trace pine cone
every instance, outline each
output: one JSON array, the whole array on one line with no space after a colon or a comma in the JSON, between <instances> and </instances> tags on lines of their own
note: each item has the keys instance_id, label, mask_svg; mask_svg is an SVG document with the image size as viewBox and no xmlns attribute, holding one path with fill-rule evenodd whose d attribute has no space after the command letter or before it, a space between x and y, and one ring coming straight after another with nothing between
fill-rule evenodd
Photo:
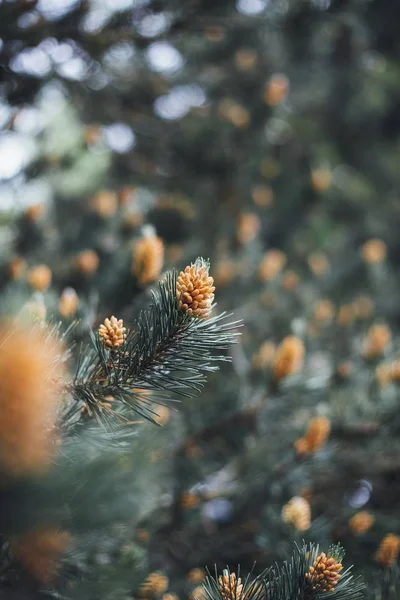
<instances>
[{"instance_id":1,"label":"pine cone","mask_svg":"<svg viewBox=\"0 0 400 600\"><path fill-rule=\"evenodd\" d=\"M123 325L123 319L118 320L114 315L110 319L106 318L103 324L100 325L98 331L99 339L109 347L114 349L118 348L123 345L126 337L126 329Z\"/></svg>"},{"instance_id":2,"label":"pine cone","mask_svg":"<svg viewBox=\"0 0 400 600\"><path fill-rule=\"evenodd\" d=\"M10 261L7 268L9 277L13 280L20 279L25 274L26 268L26 264L25 260L21 257L16 257Z\"/></svg>"},{"instance_id":3,"label":"pine cone","mask_svg":"<svg viewBox=\"0 0 400 600\"><path fill-rule=\"evenodd\" d=\"M277 249L272 249L265 253L260 263L258 271L259 277L261 281L271 280L275 278L281 271L284 267L287 259L285 254L281 251Z\"/></svg>"},{"instance_id":4,"label":"pine cone","mask_svg":"<svg viewBox=\"0 0 400 600\"><path fill-rule=\"evenodd\" d=\"M181 271L177 279L176 293L178 301L178 305L180 309L191 314L195 317L206 318L209 316L213 304L215 287L213 285L213 279L209 274L209 265L202 259L198 259L195 263L186 267L184 271Z\"/></svg>"},{"instance_id":5,"label":"pine cone","mask_svg":"<svg viewBox=\"0 0 400 600\"><path fill-rule=\"evenodd\" d=\"M148 235L138 240L135 245L133 262L132 265L132 273L141 285L145 285L150 283L159 277L164 263L164 244L161 238L154 235Z\"/></svg>"},{"instance_id":6,"label":"pine cone","mask_svg":"<svg viewBox=\"0 0 400 600\"><path fill-rule=\"evenodd\" d=\"M391 340L391 332L387 325L382 324L378 324L370 327L368 331L367 337L365 345L363 352L364 357L368 359L373 359L383 354L389 344Z\"/></svg>"},{"instance_id":7,"label":"pine cone","mask_svg":"<svg viewBox=\"0 0 400 600\"><path fill-rule=\"evenodd\" d=\"M87 249L80 252L75 259L75 263L77 268L82 274L86 275L90 275L94 274L97 270L99 265L99 258L96 252L90 249Z\"/></svg>"},{"instance_id":8,"label":"pine cone","mask_svg":"<svg viewBox=\"0 0 400 600\"><path fill-rule=\"evenodd\" d=\"M382 262L385 260L387 253L387 246L382 240L378 239L370 239L362 246L361 253L363 259L366 263L371 264L377 264Z\"/></svg>"},{"instance_id":9,"label":"pine cone","mask_svg":"<svg viewBox=\"0 0 400 600\"><path fill-rule=\"evenodd\" d=\"M16 557L19 561L31 574L35 578L43 583L47 583L53 579L57 572L57 563L60 557L67 549L70 543L71 537L67 532L48 528L34 529L26 534L16 542L12 543L12 547Z\"/></svg>"},{"instance_id":10,"label":"pine cone","mask_svg":"<svg viewBox=\"0 0 400 600\"><path fill-rule=\"evenodd\" d=\"M218 577L218 583L221 595L224 600L240 600L242 596L243 590L243 585L241 582L241 578L237 578L235 573L230 573L230 575L228 570L224 570L223 575Z\"/></svg>"},{"instance_id":11,"label":"pine cone","mask_svg":"<svg viewBox=\"0 0 400 600\"><path fill-rule=\"evenodd\" d=\"M65 318L69 318L73 317L76 313L78 307L79 301L76 291L72 288L69 287L64 289L60 297L58 306L58 310L61 317Z\"/></svg>"},{"instance_id":12,"label":"pine cone","mask_svg":"<svg viewBox=\"0 0 400 600\"><path fill-rule=\"evenodd\" d=\"M154 598L160 596L167 590L169 582L167 576L166 576L159 572L154 572L149 574L149 575L140 587L137 595L141 598Z\"/></svg>"},{"instance_id":13,"label":"pine cone","mask_svg":"<svg viewBox=\"0 0 400 600\"><path fill-rule=\"evenodd\" d=\"M307 583L309 583L313 591L318 592L323 592L334 591L335 588L341 576L340 572L343 568L342 564L333 557L332 556L328 556L324 553L321 553L314 562L312 566L309 567L309 571L305 576Z\"/></svg>"},{"instance_id":14,"label":"pine cone","mask_svg":"<svg viewBox=\"0 0 400 600\"><path fill-rule=\"evenodd\" d=\"M352 532L356 535L360 535L365 533L371 528L374 523L374 517L367 511L360 511L353 516L349 520L349 526Z\"/></svg>"},{"instance_id":15,"label":"pine cone","mask_svg":"<svg viewBox=\"0 0 400 600\"><path fill-rule=\"evenodd\" d=\"M388 533L383 539L376 553L375 558L376 562L385 567L390 567L396 562L400 552L400 537L394 534Z\"/></svg>"},{"instance_id":16,"label":"pine cone","mask_svg":"<svg viewBox=\"0 0 400 600\"><path fill-rule=\"evenodd\" d=\"M295 444L298 454L313 454L319 450L325 443L330 433L330 421L325 417L316 417L311 419L305 436L296 442Z\"/></svg>"},{"instance_id":17,"label":"pine cone","mask_svg":"<svg viewBox=\"0 0 400 600\"><path fill-rule=\"evenodd\" d=\"M282 508L282 518L284 522L294 527L299 531L306 531L311 525L311 511L309 503L307 500L299 496L295 496Z\"/></svg>"},{"instance_id":18,"label":"pine cone","mask_svg":"<svg viewBox=\"0 0 400 600\"><path fill-rule=\"evenodd\" d=\"M187 575L188 580L195 584L198 584L202 582L205 578L206 574L204 570L200 568L195 568L190 571Z\"/></svg>"},{"instance_id":19,"label":"pine cone","mask_svg":"<svg viewBox=\"0 0 400 600\"><path fill-rule=\"evenodd\" d=\"M272 371L273 377L275 381L279 381L284 378L301 370L304 358L304 344L300 339L294 336L287 336L281 343L278 348L273 362Z\"/></svg>"},{"instance_id":20,"label":"pine cone","mask_svg":"<svg viewBox=\"0 0 400 600\"><path fill-rule=\"evenodd\" d=\"M27 278L30 285L36 290L41 292L45 292L50 286L52 278L52 273L49 267L43 264L32 268L28 271L28 276Z\"/></svg>"},{"instance_id":21,"label":"pine cone","mask_svg":"<svg viewBox=\"0 0 400 600\"><path fill-rule=\"evenodd\" d=\"M49 379L51 373L53 379L62 378L64 371L57 359L63 352L57 343L51 343L41 332L16 329L15 324L0 326L0 390L1 412L0 435L0 468L2 472L12 476L19 476L39 473L48 466L53 456L55 441L55 424L57 416L58 396Z\"/></svg>"}]
</instances>

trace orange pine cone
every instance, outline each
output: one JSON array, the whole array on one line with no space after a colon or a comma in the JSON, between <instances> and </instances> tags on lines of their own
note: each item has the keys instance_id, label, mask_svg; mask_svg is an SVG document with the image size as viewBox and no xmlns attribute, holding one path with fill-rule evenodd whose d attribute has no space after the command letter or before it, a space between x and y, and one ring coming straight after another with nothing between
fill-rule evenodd
<instances>
[{"instance_id":1,"label":"orange pine cone","mask_svg":"<svg viewBox=\"0 0 400 600\"><path fill-rule=\"evenodd\" d=\"M0 328L0 400L1 404L0 419L0 469L12 476L26 475L40 471L48 465L53 455L55 440L55 427L57 412L57 394L49 379L56 380L62 378L63 372L56 359L60 354L60 349L57 343L50 344L46 342L42 333L34 330L27 331L3 324Z\"/></svg>"},{"instance_id":2,"label":"orange pine cone","mask_svg":"<svg viewBox=\"0 0 400 600\"><path fill-rule=\"evenodd\" d=\"M213 278L209 275L209 267L207 263L199 258L195 263L186 267L184 271L181 271L177 279L176 296L177 294L178 304L180 309L191 314L195 317L203 318L207 318L210 313L214 299L214 292L215 290Z\"/></svg>"}]
</instances>

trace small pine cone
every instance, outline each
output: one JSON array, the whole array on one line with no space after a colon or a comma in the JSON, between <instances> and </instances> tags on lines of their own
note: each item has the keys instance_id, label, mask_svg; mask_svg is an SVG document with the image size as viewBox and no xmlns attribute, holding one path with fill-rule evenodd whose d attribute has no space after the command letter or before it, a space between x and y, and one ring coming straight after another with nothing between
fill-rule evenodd
<instances>
[{"instance_id":1,"label":"small pine cone","mask_svg":"<svg viewBox=\"0 0 400 600\"><path fill-rule=\"evenodd\" d=\"M146 529L142 528L138 528L136 531L136 538L141 542L147 544L149 540L149 533Z\"/></svg>"},{"instance_id":2,"label":"small pine cone","mask_svg":"<svg viewBox=\"0 0 400 600\"><path fill-rule=\"evenodd\" d=\"M257 54L254 50L247 48L240 48L235 54L234 60L237 68L242 71L250 71L256 66L258 58Z\"/></svg>"},{"instance_id":3,"label":"small pine cone","mask_svg":"<svg viewBox=\"0 0 400 600\"><path fill-rule=\"evenodd\" d=\"M34 577L39 581L43 583L48 583L57 575L57 564L61 556L67 549L71 541L71 537L67 532L48 528L35 529L22 536L18 541L12 543L12 547L15 555L18 560L30 573Z\"/></svg>"},{"instance_id":4,"label":"small pine cone","mask_svg":"<svg viewBox=\"0 0 400 600\"><path fill-rule=\"evenodd\" d=\"M305 576L307 582L311 587L314 592L329 592L334 590L341 577L340 572L343 568L342 564L333 556L328 556L324 553L321 553L316 559Z\"/></svg>"},{"instance_id":5,"label":"small pine cone","mask_svg":"<svg viewBox=\"0 0 400 600\"><path fill-rule=\"evenodd\" d=\"M323 325L327 324L333 320L335 313L335 307L333 303L329 300L322 300L317 303L314 309L313 315L315 320L318 324Z\"/></svg>"},{"instance_id":6,"label":"small pine cone","mask_svg":"<svg viewBox=\"0 0 400 600\"><path fill-rule=\"evenodd\" d=\"M121 319L118 320L114 315L110 319L108 318L105 319L103 324L100 325L98 331L99 339L109 347L114 349L118 348L123 345L126 337L126 329L123 325L123 320Z\"/></svg>"},{"instance_id":7,"label":"small pine cone","mask_svg":"<svg viewBox=\"0 0 400 600\"><path fill-rule=\"evenodd\" d=\"M390 567L396 562L400 552L400 537L394 534L388 533L383 539L376 553L375 557L375 561L383 567Z\"/></svg>"},{"instance_id":8,"label":"small pine cone","mask_svg":"<svg viewBox=\"0 0 400 600\"><path fill-rule=\"evenodd\" d=\"M373 359L383 354L386 349L390 343L391 339L391 331L386 325L382 324L378 324L370 327L365 344L363 351L363 356L367 359Z\"/></svg>"},{"instance_id":9,"label":"small pine cone","mask_svg":"<svg viewBox=\"0 0 400 600\"><path fill-rule=\"evenodd\" d=\"M44 208L43 204L39 203L38 203L28 207L25 212L24 216L26 220L32 223L36 223L42 215L44 210Z\"/></svg>"},{"instance_id":10,"label":"small pine cone","mask_svg":"<svg viewBox=\"0 0 400 600\"><path fill-rule=\"evenodd\" d=\"M272 366L272 374L275 381L279 381L284 378L301 370L303 365L304 357L304 344L300 339L294 336L287 336L281 343L278 348Z\"/></svg>"},{"instance_id":11,"label":"small pine cone","mask_svg":"<svg viewBox=\"0 0 400 600\"><path fill-rule=\"evenodd\" d=\"M386 257L387 253L387 246L382 240L378 239L371 239L362 246L361 255L364 261L369 264L378 264L384 261Z\"/></svg>"},{"instance_id":12,"label":"small pine cone","mask_svg":"<svg viewBox=\"0 0 400 600\"><path fill-rule=\"evenodd\" d=\"M58 310L61 317L65 318L69 318L73 317L76 313L78 307L79 301L76 291L72 288L69 287L64 289L60 297L58 306Z\"/></svg>"},{"instance_id":13,"label":"small pine cone","mask_svg":"<svg viewBox=\"0 0 400 600\"><path fill-rule=\"evenodd\" d=\"M167 406L161 405L156 408L156 414L154 414L154 419L158 424L163 425L164 425L169 421L170 417L170 410Z\"/></svg>"},{"instance_id":14,"label":"small pine cone","mask_svg":"<svg viewBox=\"0 0 400 600\"><path fill-rule=\"evenodd\" d=\"M149 284L159 277L164 264L164 244L161 238L154 235L148 235L138 239L135 245L132 267L132 273L141 285Z\"/></svg>"},{"instance_id":15,"label":"small pine cone","mask_svg":"<svg viewBox=\"0 0 400 600\"><path fill-rule=\"evenodd\" d=\"M259 231L261 226L259 217L253 213L244 212L240 214L238 222L237 230L236 234L238 242L243 245L248 243L255 239Z\"/></svg>"},{"instance_id":16,"label":"small pine cone","mask_svg":"<svg viewBox=\"0 0 400 600\"><path fill-rule=\"evenodd\" d=\"M296 445L297 452L300 454L313 454L319 450L325 443L330 433L330 421L325 417L316 417L311 419L305 436L297 442L301 442Z\"/></svg>"},{"instance_id":17,"label":"small pine cone","mask_svg":"<svg viewBox=\"0 0 400 600\"><path fill-rule=\"evenodd\" d=\"M166 593L162 595L162 600L180 600L178 595L174 593Z\"/></svg>"},{"instance_id":18,"label":"small pine cone","mask_svg":"<svg viewBox=\"0 0 400 600\"><path fill-rule=\"evenodd\" d=\"M201 583L205 578L206 574L204 570L200 568L193 568L187 575L187 579L192 582L192 583L197 584Z\"/></svg>"},{"instance_id":19,"label":"small pine cone","mask_svg":"<svg viewBox=\"0 0 400 600\"><path fill-rule=\"evenodd\" d=\"M97 271L99 264L99 258L96 252L90 249L87 249L80 252L77 256L75 260L76 267L78 271L85 275L93 275Z\"/></svg>"},{"instance_id":20,"label":"small pine cone","mask_svg":"<svg viewBox=\"0 0 400 600\"><path fill-rule=\"evenodd\" d=\"M336 321L342 328L349 325L353 322L355 315L354 307L350 304L345 304L340 307L337 314Z\"/></svg>"},{"instance_id":21,"label":"small pine cone","mask_svg":"<svg viewBox=\"0 0 400 600\"><path fill-rule=\"evenodd\" d=\"M353 367L352 363L349 361L343 361L337 364L336 371L337 375L342 379L346 379L350 377L351 373L352 373Z\"/></svg>"},{"instance_id":22,"label":"small pine cone","mask_svg":"<svg viewBox=\"0 0 400 600\"><path fill-rule=\"evenodd\" d=\"M37 291L41 292L45 292L50 286L52 278L52 274L50 268L46 265L42 264L32 268L28 272L27 278L30 285Z\"/></svg>"},{"instance_id":23,"label":"small pine cone","mask_svg":"<svg viewBox=\"0 0 400 600\"><path fill-rule=\"evenodd\" d=\"M400 360L397 360L387 364L383 363L376 368L376 377L381 387L383 387L392 382L400 382Z\"/></svg>"},{"instance_id":24,"label":"small pine cone","mask_svg":"<svg viewBox=\"0 0 400 600\"><path fill-rule=\"evenodd\" d=\"M259 279L262 281L273 280L281 271L284 267L286 263L286 255L281 251L276 249L272 249L265 253L260 263L258 271Z\"/></svg>"},{"instance_id":25,"label":"small pine cone","mask_svg":"<svg viewBox=\"0 0 400 600\"><path fill-rule=\"evenodd\" d=\"M352 304L356 318L361 319L368 319L374 311L374 304L372 300L367 296L360 296L354 300Z\"/></svg>"},{"instance_id":26,"label":"small pine cone","mask_svg":"<svg viewBox=\"0 0 400 600\"><path fill-rule=\"evenodd\" d=\"M25 260L21 257L16 257L10 261L7 268L9 277L13 280L21 279L26 271L26 264Z\"/></svg>"},{"instance_id":27,"label":"small pine cone","mask_svg":"<svg viewBox=\"0 0 400 600\"><path fill-rule=\"evenodd\" d=\"M275 343L267 341L260 345L258 352L253 355L252 360L252 367L258 370L263 370L270 366L273 360L276 350Z\"/></svg>"},{"instance_id":28,"label":"small pine cone","mask_svg":"<svg viewBox=\"0 0 400 600\"><path fill-rule=\"evenodd\" d=\"M206 598L207 597L203 586L199 586L195 587L191 593L190 592L189 600L205 600Z\"/></svg>"},{"instance_id":29,"label":"small pine cone","mask_svg":"<svg viewBox=\"0 0 400 600\"><path fill-rule=\"evenodd\" d=\"M357 535L361 535L365 533L373 526L374 522L374 518L372 514L367 511L361 511L352 516L349 520L349 527L353 534Z\"/></svg>"},{"instance_id":30,"label":"small pine cone","mask_svg":"<svg viewBox=\"0 0 400 600\"><path fill-rule=\"evenodd\" d=\"M329 263L327 259L323 254L319 253L311 253L308 258L308 263L309 267L313 274L317 277L321 277L326 274L329 269Z\"/></svg>"},{"instance_id":31,"label":"small pine cone","mask_svg":"<svg viewBox=\"0 0 400 600\"><path fill-rule=\"evenodd\" d=\"M179 308L195 317L203 318L207 318L210 313L214 299L214 292L215 290L213 278L209 274L209 265L202 259L197 259L195 263L186 267L184 271L181 271L177 279L176 294Z\"/></svg>"},{"instance_id":32,"label":"small pine cone","mask_svg":"<svg viewBox=\"0 0 400 600\"><path fill-rule=\"evenodd\" d=\"M224 600L240 600L242 596L243 590L243 585L241 582L241 578L237 578L236 573L231 573L227 570L223 570L223 575L218 577L218 584L221 596Z\"/></svg>"},{"instance_id":33,"label":"small pine cone","mask_svg":"<svg viewBox=\"0 0 400 600\"><path fill-rule=\"evenodd\" d=\"M298 274L291 270L289 270L283 275L282 280L282 286L286 291L291 292L295 290L296 290L300 281L300 278Z\"/></svg>"},{"instance_id":34,"label":"small pine cone","mask_svg":"<svg viewBox=\"0 0 400 600\"><path fill-rule=\"evenodd\" d=\"M271 205L273 201L273 191L271 187L267 185L261 184L253 187L251 193L253 201L257 206L262 207L267 207Z\"/></svg>"},{"instance_id":35,"label":"small pine cone","mask_svg":"<svg viewBox=\"0 0 400 600\"><path fill-rule=\"evenodd\" d=\"M199 503L199 497L195 493L188 491L187 491L182 494L180 502L181 507L185 510L190 510L196 507Z\"/></svg>"},{"instance_id":36,"label":"small pine cone","mask_svg":"<svg viewBox=\"0 0 400 600\"><path fill-rule=\"evenodd\" d=\"M311 511L309 502L306 499L299 496L295 496L282 508L282 518L285 523L293 526L298 531L305 531L311 527Z\"/></svg>"},{"instance_id":37,"label":"small pine cone","mask_svg":"<svg viewBox=\"0 0 400 600\"><path fill-rule=\"evenodd\" d=\"M322 193L326 191L332 186L333 178L331 170L326 168L318 168L312 170L311 175L311 185L314 190L319 193Z\"/></svg>"},{"instance_id":38,"label":"small pine cone","mask_svg":"<svg viewBox=\"0 0 400 600\"><path fill-rule=\"evenodd\" d=\"M117 193L113 191L107 190L102 190L93 196L90 200L89 205L92 211L98 215L98 217L104 220L112 218L115 214L117 210L118 206L118 200Z\"/></svg>"},{"instance_id":39,"label":"small pine cone","mask_svg":"<svg viewBox=\"0 0 400 600\"><path fill-rule=\"evenodd\" d=\"M289 80L286 75L278 73L272 75L266 84L264 90L264 100L267 105L274 107L280 105L285 99L288 93L289 89Z\"/></svg>"},{"instance_id":40,"label":"small pine cone","mask_svg":"<svg viewBox=\"0 0 400 600\"><path fill-rule=\"evenodd\" d=\"M139 598L155 598L160 596L167 590L169 583L168 577L159 572L154 572L149 574L149 575L139 588L138 593Z\"/></svg>"}]
</instances>

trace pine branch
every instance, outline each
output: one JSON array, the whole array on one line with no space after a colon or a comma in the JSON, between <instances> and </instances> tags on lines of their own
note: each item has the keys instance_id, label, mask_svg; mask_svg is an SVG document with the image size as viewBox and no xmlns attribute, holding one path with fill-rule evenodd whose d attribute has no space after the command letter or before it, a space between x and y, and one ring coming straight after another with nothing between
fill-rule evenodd
<instances>
[{"instance_id":1,"label":"pine branch","mask_svg":"<svg viewBox=\"0 0 400 600\"><path fill-rule=\"evenodd\" d=\"M264 578L266 589L266 600L323 600L328 597L332 600L356 600L362 597L363 584L359 579L354 580L350 568L341 573L341 564L344 554L343 549L338 545L331 546L326 555L319 551L319 545L312 544L304 544L300 549L296 544L292 558L281 565L276 565L268 570ZM329 559L333 559L332 571L325 567ZM318 566L324 567L319 573Z\"/></svg>"},{"instance_id":2,"label":"pine branch","mask_svg":"<svg viewBox=\"0 0 400 600\"><path fill-rule=\"evenodd\" d=\"M154 292L151 307L141 313L121 346L109 348L95 333L91 334L92 347L81 350L74 381L70 388L74 402L63 417L65 425L75 424L77 414L83 408L87 416L94 417L111 432L119 421L123 424L131 423L133 413L154 422L156 414L154 403L161 403L179 397L190 397L200 390L204 384L207 374L218 369L217 362L231 360L225 353L238 334L234 331L240 322L226 323L226 313L210 318L199 318L181 307L177 293L177 272L168 273L164 282L160 282L158 294Z\"/></svg>"},{"instance_id":3,"label":"pine branch","mask_svg":"<svg viewBox=\"0 0 400 600\"><path fill-rule=\"evenodd\" d=\"M242 583L239 570L237 575L226 569L220 577L215 570L215 577L208 574L203 584L206 600L324 600L328 598L332 600L356 600L362 597L363 584L359 579L354 580L350 568L341 573L344 550L338 545L331 546L326 554L319 551L318 545L312 544L305 544L300 548L296 545L292 558L280 565L276 565L252 579L250 574Z\"/></svg>"}]
</instances>

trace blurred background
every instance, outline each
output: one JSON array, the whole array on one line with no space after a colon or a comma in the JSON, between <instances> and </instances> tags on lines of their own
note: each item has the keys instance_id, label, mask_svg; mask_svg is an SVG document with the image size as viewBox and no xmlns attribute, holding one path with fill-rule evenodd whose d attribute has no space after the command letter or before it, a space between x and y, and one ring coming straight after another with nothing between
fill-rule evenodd
<instances>
[{"instance_id":1,"label":"blurred background","mask_svg":"<svg viewBox=\"0 0 400 600\"><path fill-rule=\"evenodd\" d=\"M4 315L26 310L42 320L81 321L75 333L79 340L108 315L126 319L149 302L154 282L169 268L181 269L199 256L209 257L216 288L216 313L226 310L244 322L241 339L232 352L232 362L210 378L201 396L160 412L163 429L150 462L163 464L151 491L152 500L141 512L123 541L112 532L100 557L93 551L92 561L107 575L120 560L139 576L126 584L130 591L149 573L164 574L171 583L155 580L141 593L153 598L168 594L197 597L204 567L241 564L246 573L256 560L259 569L289 555L294 541L341 542L359 573L392 567L399 553L400 423L398 412L400 289L399 273L400 181L400 3L387 0L0 0L0 311ZM391 558L377 559L378 546L388 533L394 533Z\"/></svg>"}]
</instances>

